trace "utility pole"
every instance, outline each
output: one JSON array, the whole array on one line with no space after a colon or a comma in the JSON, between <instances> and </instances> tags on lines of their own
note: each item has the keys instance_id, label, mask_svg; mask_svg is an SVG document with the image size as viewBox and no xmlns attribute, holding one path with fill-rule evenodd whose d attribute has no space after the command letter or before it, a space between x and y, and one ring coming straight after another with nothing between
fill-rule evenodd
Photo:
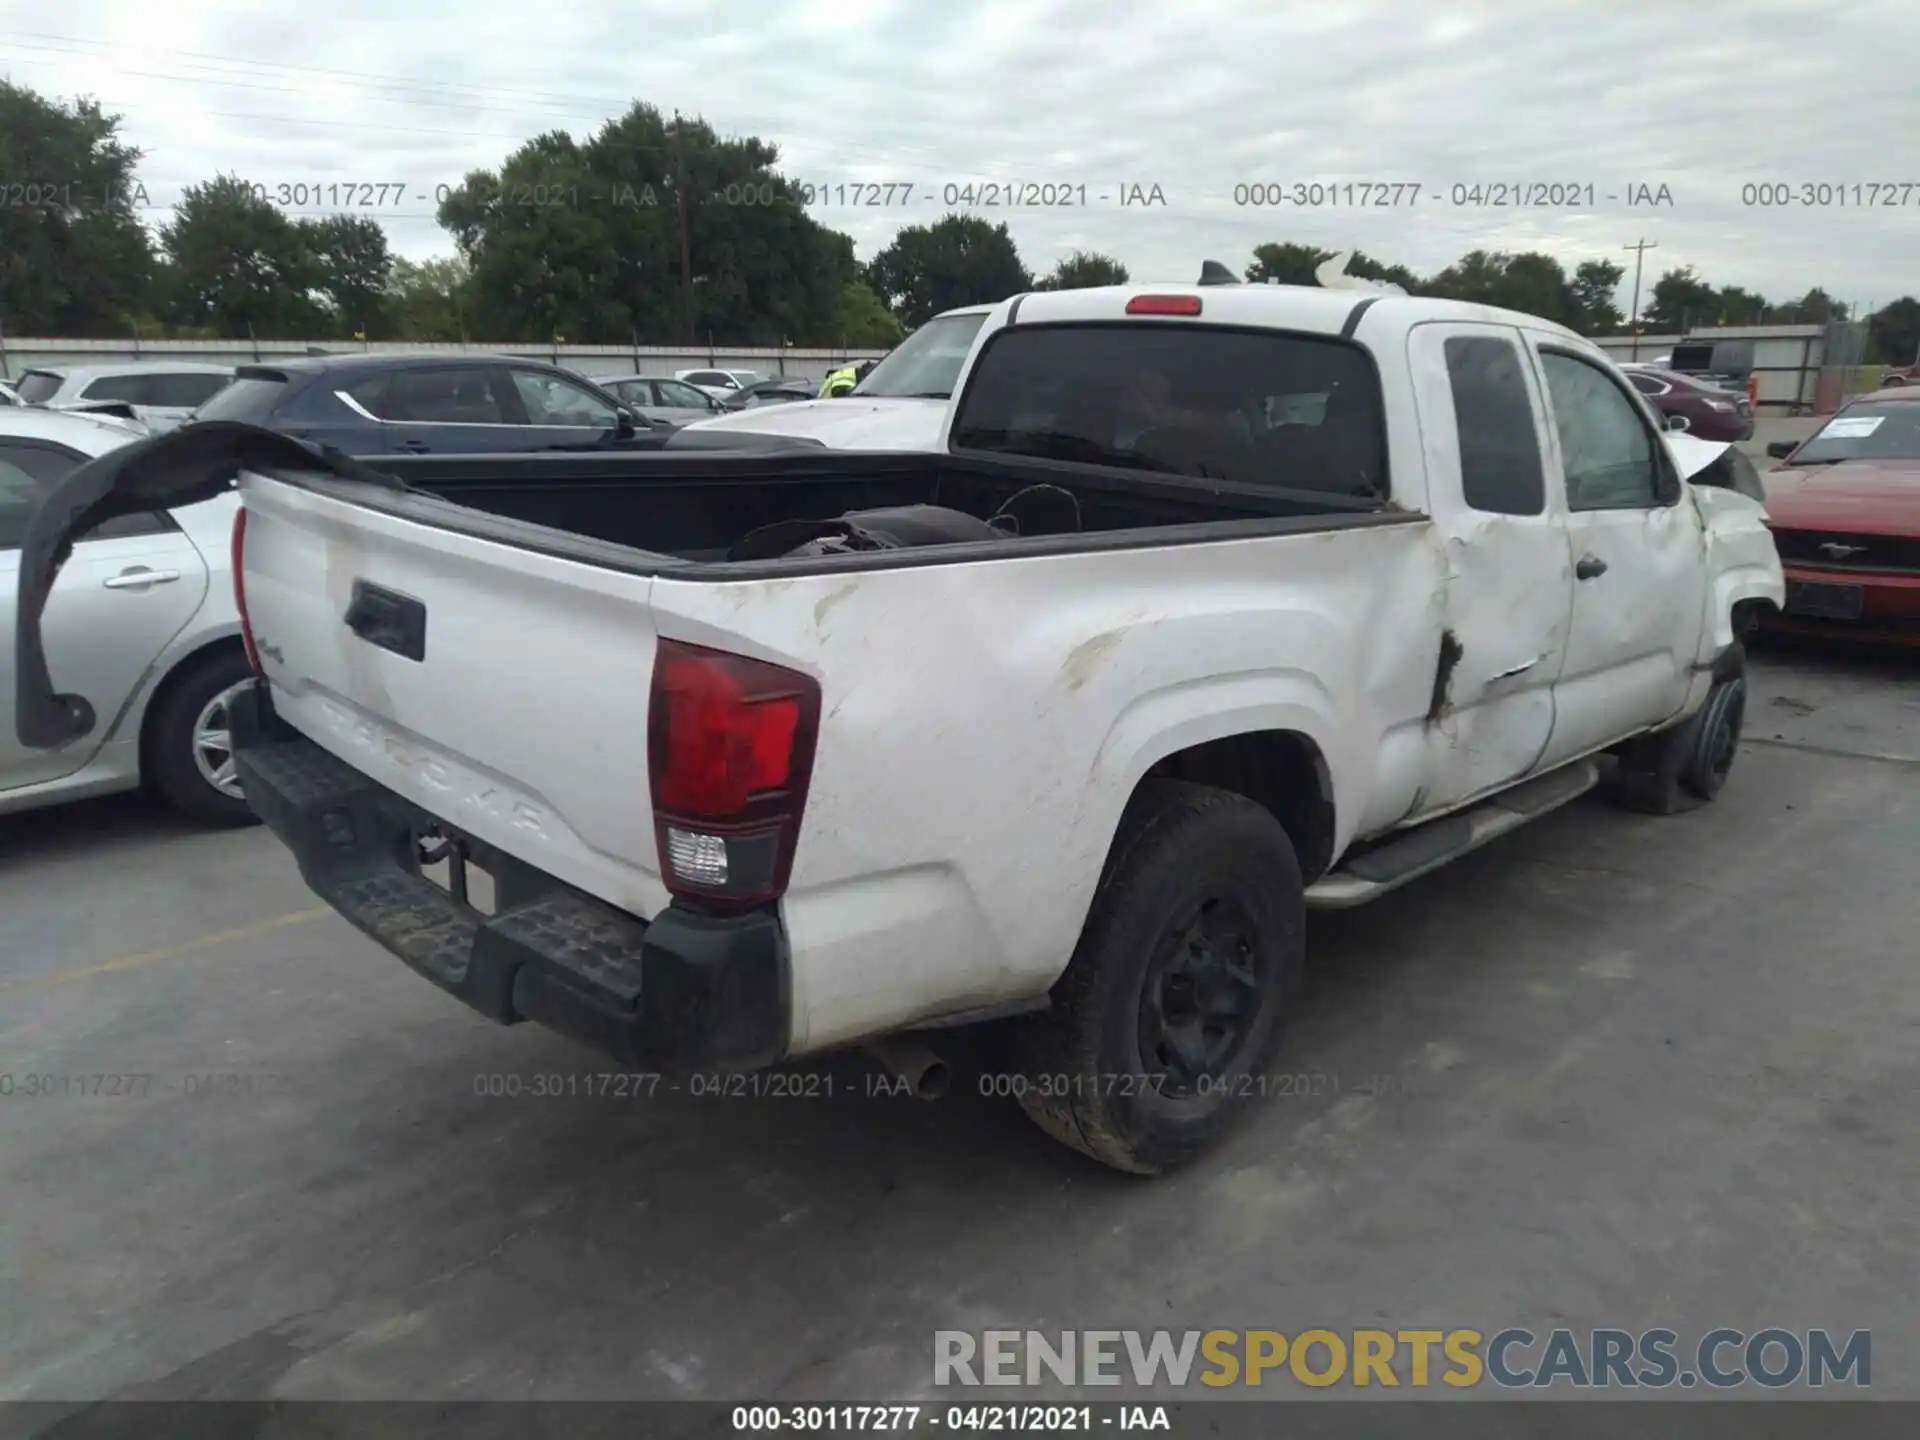
<instances>
[{"instance_id":1,"label":"utility pole","mask_svg":"<svg viewBox=\"0 0 1920 1440\"><path fill-rule=\"evenodd\" d=\"M690 346L697 342L693 298L693 283L690 254L689 205L685 179L680 114L676 111L673 124L673 147L675 171L674 184L678 222L683 286L683 305L686 340Z\"/></svg>"},{"instance_id":2,"label":"utility pole","mask_svg":"<svg viewBox=\"0 0 1920 1440\"><path fill-rule=\"evenodd\" d=\"M1647 249L1658 248L1656 243L1647 241L1643 238L1634 244L1622 248L1636 253L1636 264L1632 306L1629 319L1632 337L1632 359L1637 359L1638 342L1640 333L1639 308L1644 253Z\"/></svg>"}]
</instances>

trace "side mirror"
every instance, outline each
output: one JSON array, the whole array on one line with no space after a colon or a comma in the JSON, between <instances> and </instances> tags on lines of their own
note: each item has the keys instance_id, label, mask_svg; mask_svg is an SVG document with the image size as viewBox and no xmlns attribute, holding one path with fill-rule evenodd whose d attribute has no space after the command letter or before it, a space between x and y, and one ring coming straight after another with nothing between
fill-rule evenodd
<instances>
[{"instance_id":1,"label":"side mirror","mask_svg":"<svg viewBox=\"0 0 1920 1440\"><path fill-rule=\"evenodd\" d=\"M615 411L616 419L615 435L621 438L632 436L638 428L637 417L633 411L625 406L618 406Z\"/></svg>"},{"instance_id":2,"label":"side mirror","mask_svg":"<svg viewBox=\"0 0 1920 1440\"><path fill-rule=\"evenodd\" d=\"M1791 455L1798 446L1796 442L1790 441L1774 441L1768 443L1765 448L1765 452L1768 457L1774 459L1784 459Z\"/></svg>"},{"instance_id":3,"label":"side mirror","mask_svg":"<svg viewBox=\"0 0 1920 1440\"><path fill-rule=\"evenodd\" d=\"M1669 432L1684 433L1690 430L1690 422L1686 416L1676 414L1667 416L1666 427Z\"/></svg>"}]
</instances>

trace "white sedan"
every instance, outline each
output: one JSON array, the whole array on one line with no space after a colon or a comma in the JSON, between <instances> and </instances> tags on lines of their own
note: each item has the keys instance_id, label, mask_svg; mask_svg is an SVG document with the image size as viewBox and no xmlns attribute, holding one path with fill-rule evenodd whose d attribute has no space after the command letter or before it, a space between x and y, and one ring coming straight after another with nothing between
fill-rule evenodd
<instances>
[{"instance_id":1,"label":"white sedan","mask_svg":"<svg viewBox=\"0 0 1920 1440\"><path fill-rule=\"evenodd\" d=\"M83 462L142 438L142 427L84 414L8 406L0 414L0 683L0 814L148 784L176 807L206 824L245 824L253 820L235 775L227 703L252 673L244 652L231 583L231 534L238 496L230 492L198 504L111 519L77 541L48 598L44 616L45 645L56 690L83 697L100 721L84 740L54 751L21 746L13 722L17 691L14 640L22 541L38 500Z\"/></svg>"},{"instance_id":2,"label":"white sedan","mask_svg":"<svg viewBox=\"0 0 1920 1440\"><path fill-rule=\"evenodd\" d=\"M675 372L675 378L716 399L725 400L743 389L772 378L761 372L741 369L709 369L682 369Z\"/></svg>"}]
</instances>

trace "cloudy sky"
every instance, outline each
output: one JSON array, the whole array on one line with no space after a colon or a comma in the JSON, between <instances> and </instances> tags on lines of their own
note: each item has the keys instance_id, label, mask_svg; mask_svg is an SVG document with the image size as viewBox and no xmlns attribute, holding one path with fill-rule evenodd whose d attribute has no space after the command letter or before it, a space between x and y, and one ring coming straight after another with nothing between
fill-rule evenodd
<instances>
[{"instance_id":1,"label":"cloudy sky","mask_svg":"<svg viewBox=\"0 0 1920 1440\"><path fill-rule=\"evenodd\" d=\"M398 252L419 259L452 249L432 218L434 187L498 162L525 136L558 127L582 136L638 98L778 143L788 174L824 187L868 181L913 187L906 204L815 210L870 257L900 225L938 219L949 186L1010 181L1068 191L1072 205L995 210L1037 272L1078 246L1115 254L1140 278L1190 278L1208 256L1239 266L1267 239L1351 247L1428 272L1472 247L1549 250L1567 265L1602 256L1631 264L1625 245L1647 238L1648 278L1677 263L1781 299L1819 283L1844 300L1875 305L1920 289L1920 3L1912 0L1518 0L1473 4L1389 0L1189 0L1140 6L1127 0L574 0L566 5L486 0L334 0L322 6L214 0L167 6L123 0L0 0L0 74L57 97L90 94L124 116L156 223L184 186L223 171L278 185L405 184L405 200L376 207ZM1489 206L1500 184L1572 189L1575 208ZM1293 188L1328 181L1343 204L1300 207ZM1791 206L1761 206L1754 185L1781 186ZM1165 204L1121 205L1126 186Z\"/></svg>"}]
</instances>

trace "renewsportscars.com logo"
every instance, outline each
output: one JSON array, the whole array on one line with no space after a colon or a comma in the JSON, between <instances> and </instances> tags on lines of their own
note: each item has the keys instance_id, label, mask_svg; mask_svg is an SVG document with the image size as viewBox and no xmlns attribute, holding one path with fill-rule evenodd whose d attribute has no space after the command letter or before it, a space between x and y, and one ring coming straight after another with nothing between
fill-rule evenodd
<instances>
[{"instance_id":1,"label":"renewsportscars.com logo","mask_svg":"<svg viewBox=\"0 0 1920 1440\"><path fill-rule=\"evenodd\" d=\"M1008 1330L935 1332L935 1386L1154 1386L1259 1387L1269 1384L1468 1388L1490 1383L1502 1388L1692 1388L1870 1386L1871 1331L1855 1330L1840 1343L1826 1329L1712 1329L1688 1347L1673 1330L1555 1329L1542 1336L1515 1326L1488 1336L1477 1330L1309 1329L1290 1334L1273 1330L1147 1331L1099 1330L1048 1332Z\"/></svg>"}]
</instances>

